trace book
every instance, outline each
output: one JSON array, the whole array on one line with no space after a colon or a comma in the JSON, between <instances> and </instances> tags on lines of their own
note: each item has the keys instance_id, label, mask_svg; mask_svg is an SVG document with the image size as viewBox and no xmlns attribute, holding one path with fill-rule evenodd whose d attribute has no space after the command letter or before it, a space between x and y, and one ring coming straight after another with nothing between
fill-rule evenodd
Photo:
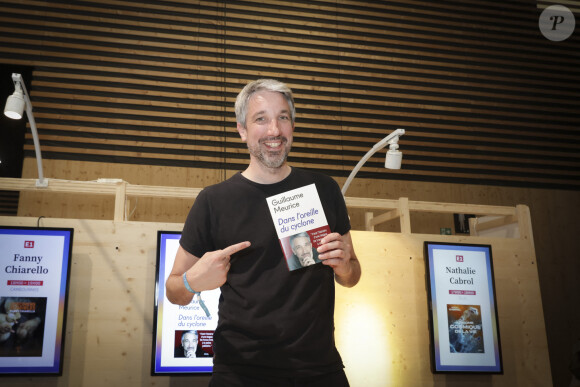
<instances>
[{"instance_id":1,"label":"book","mask_svg":"<svg viewBox=\"0 0 580 387\"><path fill-rule=\"evenodd\" d=\"M449 333L450 353L485 353L484 348L481 309L481 305L451 305L447 304L448 313Z\"/></svg>"},{"instance_id":2,"label":"book","mask_svg":"<svg viewBox=\"0 0 580 387\"><path fill-rule=\"evenodd\" d=\"M322 238L330 233L330 230L315 184L305 186L268 197L267 202L287 265L290 271L310 266L321 262L316 251Z\"/></svg>"},{"instance_id":3,"label":"book","mask_svg":"<svg viewBox=\"0 0 580 387\"><path fill-rule=\"evenodd\" d=\"M0 297L0 357L40 357L43 353L46 313L47 297L8 297Z\"/></svg>"}]
</instances>

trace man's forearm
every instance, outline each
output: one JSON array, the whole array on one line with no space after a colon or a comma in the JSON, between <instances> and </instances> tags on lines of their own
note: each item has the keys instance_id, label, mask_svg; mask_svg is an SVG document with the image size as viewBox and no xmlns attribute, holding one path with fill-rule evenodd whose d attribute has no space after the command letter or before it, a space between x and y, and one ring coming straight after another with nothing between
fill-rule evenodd
<instances>
[{"instance_id":1,"label":"man's forearm","mask_svg":"<svg viewBox=\"0 0 580 387\"><path fill-rule=\"evenodd\" d=\"M194 294L188 291L185 287L182 276L172 274L168 278L166 282L166 294L169 301L174 304L181 305L188 305L192 300Z\"/></svg>"}]
</instances>

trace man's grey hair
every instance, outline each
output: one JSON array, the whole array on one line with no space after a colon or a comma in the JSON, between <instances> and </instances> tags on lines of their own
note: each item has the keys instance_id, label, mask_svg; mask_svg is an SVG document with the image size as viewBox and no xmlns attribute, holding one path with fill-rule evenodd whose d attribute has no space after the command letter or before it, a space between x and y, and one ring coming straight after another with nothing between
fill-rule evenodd
<instances>
[{"instance_id":1,"label":"man's grey hair","mask_svg":"<svg viewBox=\"0 0 580 387\"><path fill-rule=\"evenodd\" d=\"M274 79L259 79L249 83L241 90L236 99L235 106L236 121L244 127L246 127L246 118L249 102L251 98L256 92L265 90L267 91L278 92L282 94L286 100L290 108L291 121L294 123L296 114L292 90L284 83Z\"/></svg>"},{"instance_id":2,"label":"man's grey hair","mask_svg":"<svg viewBox=\"0 0 580 387\"><path fill-rule=\"evenodd\" d=\"M290 244L293 249L294 245L293 247L293 241L297 238L303 237L308 238L311 243L311 240L310 235L306 232L300 232L300 233L292 235L289 239Z\"/></svg>"},{"instance_id":3,"label":"man's grey hair","mask_svg":"<svg viewBox=\"0 0 580 387\"><path fill-rule=\"evenodd\" d=\"M184 340L186 334L191 334L195 335L197 341L198 339L199 341L199 335L197 330L190 330L182 333L181 339L182 345Z\"/></svg>"}]
</instances>

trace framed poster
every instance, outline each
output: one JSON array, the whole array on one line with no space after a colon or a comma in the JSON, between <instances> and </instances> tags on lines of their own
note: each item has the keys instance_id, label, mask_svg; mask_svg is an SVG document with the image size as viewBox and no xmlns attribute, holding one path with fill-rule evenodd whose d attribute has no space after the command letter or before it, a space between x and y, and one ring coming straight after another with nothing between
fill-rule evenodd
<instances>
[{"instance_id":1,"label":"framed poster","mask_svg":"<svg viewBox=\"0 0 580 387\"><path fill-rule=\"evenodd\" d=\"M33 374L62 375L64 348L64 341L73 236L73 228L35 228L0 226L0 312L0 374Z\"/></svg>"},{"instance_id":2,"label":"framed poster","mask_svg":"<svg viewBox=\"0 0 580 387\"><path fill-rule=\"evenodd\" d=\"M165 283L173 266L177 250L179 246L180 232L158 231L157 252L157 262L155 295L152 370L152 375L197 374L211 373L213 369L213 333L217 325L220 290L204 291L201 296L202 301L195 296L189 305L181 306L173 304L167 299L165 291Z\"/></svg>"},{"instance_id":3,"label":"framed poster","mask_svg":"<svg viewBox=\"0 0 580 387\"><path fill-rule=\"evenodd\" d=\"M491 245L456 244L436 242L425 242L424 247L427 270L427 277L432 369L434 373L454 372L475 373L503 373L495 291Z\"/></svg>"}]
</instances>

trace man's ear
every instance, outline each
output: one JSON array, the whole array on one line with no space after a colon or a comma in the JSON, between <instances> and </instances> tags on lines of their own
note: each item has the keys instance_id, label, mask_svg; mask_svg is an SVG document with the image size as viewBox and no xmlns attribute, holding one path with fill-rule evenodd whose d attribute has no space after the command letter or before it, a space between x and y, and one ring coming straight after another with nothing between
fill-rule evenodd
<instances>
[{"instance_id":1,"label":"man's ear","mask_svg":"<svg viewBox=\"0 0 580 387\"><path fill-rule=\"evenodd\" d=\"M239 123L237 123L237 129L239 133L242 140L242 141L246 141L247 139L247 131L245 127L241 124Z\"/></svg>"}]
</instances>

